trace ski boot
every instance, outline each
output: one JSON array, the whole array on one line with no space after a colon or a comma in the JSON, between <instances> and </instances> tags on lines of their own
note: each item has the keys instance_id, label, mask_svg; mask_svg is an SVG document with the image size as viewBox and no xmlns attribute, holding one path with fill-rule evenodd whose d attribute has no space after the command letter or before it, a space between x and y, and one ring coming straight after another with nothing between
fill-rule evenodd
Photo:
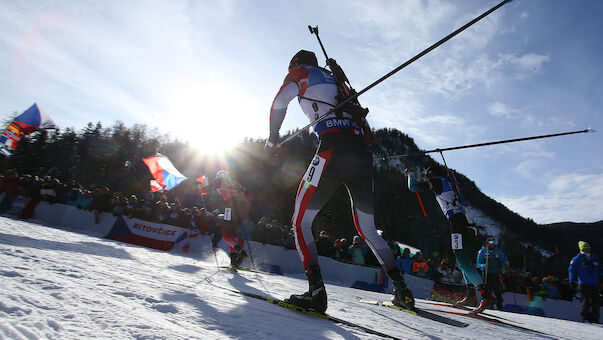
<instances>
[{"instance_id":1,"label":"ski boot","mask_svg":"<svg viewBox=\"0 0 603 340\"><path fill-rule=\"evenodd\" d=\"M466 290L466 296L462 299L458 301L453 305L455 306L465 306L474 307L478 305L474 287L472 284L468 284Z\"/></svg>"},{"instance_id":2,"label":"ski boot","mask_svg":"<svg viewBox=\"0 0 603 340\"><path fill-rule=\"evenodd\" d=\"M406 285L403 277L400 272L399 268L394 268L387 273L391 279L394 287L394 296L391 301L394 305L402 308L407 309L413 310L415 301L413 297L412 292Z\"/></svg>"},{"instance_id":3,"label":"ski boot","mask_svg":"<svg viewBox=\"0 0 603 340\"><path fill-rule=\"evenodd\" d=\"M309 291L299 295L295 294L290 296L290 298L284 300L284 302L321 313L325 312L327 308L327 297L325 288L322 279L320 269L318 265L307 267L306 272L309 284Z\"/></svg>"},{"instance_id":4,"label":"ski boot","mask_svg":"<svg viewBox=\"0 0 603 340\"><path fill-rule=\"evenodd\" d=\"M498 311L502 311L504 307L503 306L503 300L501 296L499 295L497 295L496 298L496 308Z\"/></svg>"},{"instance_id":5,"label":"ski boot","mask_svg":"<svg viewBox=\"0 0 603 340\"><path fill-rule=\"evenodd\" d=\"M231 267L239 267L247 256L247 254L243 248L238 244L236 245L235 246L235 252L230 253L231 265Z\"/></svg>"},{"instance_id":6,"label":"ski boot","mask_svg":"<svg viewBox=\"0 0 603 340\"><path fill-rule=\"evenodd\" d=\"M480 313L484 311L486 309L490 308L494 305L495 301L495 298L493 297L490 289L482 284L477 287L478 290L482 298L479 305L477 307L474 311L474 313Z\"/></svg>"}]
</instances>

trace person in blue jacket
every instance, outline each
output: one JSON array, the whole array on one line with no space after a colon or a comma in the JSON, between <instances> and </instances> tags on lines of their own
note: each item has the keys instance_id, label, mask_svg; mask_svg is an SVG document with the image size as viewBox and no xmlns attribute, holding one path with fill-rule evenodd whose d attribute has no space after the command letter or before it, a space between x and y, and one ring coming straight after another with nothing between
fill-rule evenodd
<instances>
[{"instance_id":1,"label":"person in blue jacket","mask_svg":"<svg viewBox=\"0 0 603 340\"><path fill-rule=\"evenodd\" d=\"M408 248L404 248L402 255L398 256L399 257L395 260L402 273L412 274L412 262L413 262L410 256L410 249Z\"/></svg>"},{"instance_id":2,"label":"person in blue jacket","mask_svg":"<svg viewBox=\"0 0 603 340\"><path fill-rule=\"evenodd\" d=\"M500 278L500 273L502 273L503 269L508 268L508 263L502 250L496 246L495 239L493 236L488 236L485 243L480 250L477 255L476 263L482 273L484 279L484 283L489 287L496 297L496 302L497 310L503 310L503 300L502 296L503 290L502 284Z\"/></svg>"},{"instance_id":3,"label":"person in blue jacket","mask_svg":"<svg viewBox=\"0 0 603 340\"><path fill-rule=\"evenodd\" d=\"M580 252L570 261L569 270L569 282L574 285L577 283L582 296L581 315L583 322L598 323L600 315L599 310L600 305L599 294L599 276L600 272L599 257L591 254L591 248L589 243L584 241L579 241L578 245Z\"/></svg>"}]
</instances>

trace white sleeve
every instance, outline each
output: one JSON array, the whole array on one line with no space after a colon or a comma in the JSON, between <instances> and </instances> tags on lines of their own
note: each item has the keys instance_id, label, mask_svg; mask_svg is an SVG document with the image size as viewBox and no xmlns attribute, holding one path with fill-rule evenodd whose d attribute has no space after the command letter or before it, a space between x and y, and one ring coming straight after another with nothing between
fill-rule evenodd
<instances>
[{"instance_id":1,"label":"white sleeve","mask_svg":"<svg viewBox=\"0 0 603 340\"><path fill-rule=\"evenodd\" d=\"M290 82L283 85L277 94L273 102L270 112L270 137L278 136L278 132L281 126L286 114L287 107L290 101L297 96L299 92L299 88L296 82Z\"/></svg>"}]
</instances>

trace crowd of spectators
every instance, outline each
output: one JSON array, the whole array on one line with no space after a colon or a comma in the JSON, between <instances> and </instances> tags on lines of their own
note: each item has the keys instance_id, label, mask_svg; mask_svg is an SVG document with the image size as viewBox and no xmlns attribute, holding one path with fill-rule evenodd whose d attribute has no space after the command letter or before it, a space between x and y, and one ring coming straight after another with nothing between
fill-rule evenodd
<instances>
[{"instance_id":1,"label":"crowd of spectators","mask_svg":"<svg viewBox=\"0 0 603 340\"><path fill-rule=\"evenodd\" d=\"M28 199L27 204L17 212L20 218L30 218L38 202L57 203L64 204L92 212L96 223L100 221L101 213L110 213L116 216L120 215L152 222L164 223L185 228L196 228L202 233L212 234L214 245L221 239L221 231L218 219L221 212L215 205L210 193L206 196L199 195L200 199L193 205L185 207L177 196L170 200L167 195L150 191L143 194L132 194L112 191L108 186L102 185L83 186L75 180L65 181L47 176L40 176L27 174L19 175L14 170L6 170L0 177L0 194L5 194L0 204L0 213L4 213L9 210L18 196L22 196ZM245 215L237 229L242 239L256 241L261 243L282 246L289 249L294 249L293 230L275 219L269 222L267 217L262 217L257 223L253 223L249 217Z\"/></svg>"},{"instance_id":2,"label":"crowd of spectators","mask_svg":"<svg viewBox=\"0 0 603 340\"><path fill-rule=\"evenodd\" d=\"M20 218L29 218L37 204L42 201L52 204L61 203L92 212L97 224L103 212L188 228L197 228L200 232L212 235L214 245L222 238L218 218L220 212L202 199L194 206L183 206L179 198L169 201L167 195L150 191L140 195L115 192L103 185L94 185L86 187L73 180L64 182L56 178L24 174L20 176L13 170L6 170L0 177L0 194L5 194L0 204L0 214L8 211L18 196L24 196L30 200L20 212ZM437 251L426 259L419 251L413 255L408 247L401 251L396 244L389 242L400 270L404 273L448 284L463 284L462 274L453 261L446 257L441 259ZM540 278L529 273L523 273L519 270L509 269L501 274L505 291L530 294L546 298L571 300L575 293L567 279L562 281L551 275ZM241 239L279 246L289 249L295 249L293 228L278 221L262 217L255 223L246 215L237 228ZM361 265L377 265L362 238L354 236L351 245L346 238L331 239L326 231L321 231L315 241L319 255L331 257L339 261Z\"/></svg>"},{"instance_id":3,"label":"crowd of spectators","mask_svg":"<svg viewBox=\"0 0 603 340\"><path fill-rule=\"evenodd\" d=\"M394 242L391 247L396 258L396 262L402 272L407 274L432 280L438 283L453 285L464 286L463 275L453 260L448 257L441 257L439 252L435 251L426 259L421 252L412 253L409 248L400 249ZM499 275L505 291L538 296L543 298L571 300L576 293L567 280L560 280L554 276L550 275L540 278L528 272L527 273L514 269L508 269ZM359 236L354 236L352 245L344 238L338 238L333 241L324 229L319 234L315 241L319 255L330 257L342 262L351 263L359 265L371 265L369 258L371 254Z\"/></svg>"}]
</instances>

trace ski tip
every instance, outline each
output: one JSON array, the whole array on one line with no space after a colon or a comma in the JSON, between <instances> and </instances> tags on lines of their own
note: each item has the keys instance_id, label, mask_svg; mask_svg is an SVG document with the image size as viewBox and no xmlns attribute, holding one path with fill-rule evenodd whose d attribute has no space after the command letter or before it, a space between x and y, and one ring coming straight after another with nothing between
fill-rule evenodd
<instances>
[{"instance_id":1,"label":"ski tip","mask_svg":"<svg viewBox=\"0 0 603 340\"><path fill-rule=\"evenodd\" d=\"M586 130L587 133L593 133L597 131L593 129L592 126L589 126Z\"/></svg>"}]
</instances>

